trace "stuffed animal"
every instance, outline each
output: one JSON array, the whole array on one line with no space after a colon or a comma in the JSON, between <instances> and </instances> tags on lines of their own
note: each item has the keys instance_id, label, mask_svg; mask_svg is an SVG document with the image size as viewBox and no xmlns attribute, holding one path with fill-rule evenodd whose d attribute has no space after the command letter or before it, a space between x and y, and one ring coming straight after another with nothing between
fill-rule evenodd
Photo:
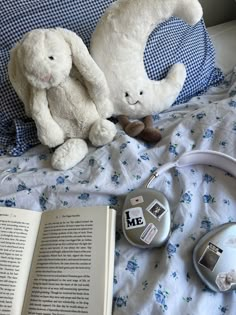
<instances>
[{"instance_id":1,"label":"stuffed animal","mask_svg":"<svg viewBox=\"0 0 236 315\"><path fill-rule=\"evenodd\" d=\"M161 138L161 134L158 129L154 128L153 125L153 120L151 115L144 117L143 121L138 120L130 121L127 115L120 115L117 117L120 124L124 130L129 136L133 137L137 137L145 141L145 142L149 142L153 143L158 142Z\"/></svg>"},{"instance_id":2,"label":"stuffed animal","mask_svg":"<svg viewBox=\"0 0 236 315\"><path fill-rule=\"evenodd\" d=\"M151 127L151 117L148 118L149 123L146 132L145 123L137 121L129 122L128 117L134 119L140 118L160 112L170 107L174 102L178 96L184 84L186 76L186 72L184 64L179 63L172 65L166 78L160 81L153 81L148 78L144 65L143 58L145 46L148 38L153 29L160 23L174 16L181 18L191 25L196 24L202 17L202 8L198 0L117 0L107 9L99 21L93 34L92 35L90 53L96 62L105 74L111 93L110 93L114 107L114 116L118 116L119 121L129 135L136 136L144 131L147 139L160 139L160 135L158 131Z\"/></svg>"},{"instance_id":3,"label":"stuffed animal","mask_svg":"<svg viewBox=\"0 0 236 315\"><path fill-rule=\"evenodd\" d=\"M65 29L57 28L55 29L39 29L28 32L23 38L10 52L9 71L9 78L19 97L24 104L26 114L34 119L37 129L38 137L42 144L52 147L57 147L52 157L52 165L55 169L64 170L72 167L84 158L88 151L87 138L95 146L102 146L112 141L116 133L116 127L112 122L106 119L112 115L113 108L109 98L109 89L103 73L96 64L89 53L81 38L71 31Z\"/></svg>"}]
</instances>

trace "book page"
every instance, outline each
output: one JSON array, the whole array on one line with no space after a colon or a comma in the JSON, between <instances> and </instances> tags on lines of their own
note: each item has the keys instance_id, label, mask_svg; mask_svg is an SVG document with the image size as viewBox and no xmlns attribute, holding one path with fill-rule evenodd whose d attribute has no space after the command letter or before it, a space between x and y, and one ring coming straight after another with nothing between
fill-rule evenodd
<instances>
[{"instance_id":1,"label":"book page","mask_svg":"<svg viewBox=\"0 0 236 315\"><path fill-rule=\"evenodd\" d=\"M111 213L110 213L108 221L109 221L108 225L107 226L107 234L110 236L106 239L107 245L106 243L107 248L108 256L107 254L106 269L106 284L105 301L106 309L105 314L111 315L112 311L112 307L113 297L112 292L113 294L114 273L114 269L115 249L115 238L116 234L109 231L115 231L116 229L116 216Z\"/></svg>"},{"instance_id":2,"label":"book page","mask_svg":"<svg viewBox=\"0 0 236 315\"><path fill-rule=\"evenodd\" d=\"M33 254L39 227L41 217L41 213L26 210L11 208L4 208L0 208L0 314L9 315L21 315L22 313L23 302L28 279Z\"/></svg>"},{"instance_id":3,"label":"book page","mask_svg":"<svg viewBox=\"0 0 236 315\"><path fill-rule=\"evenodd\" d=\"M114 255L112 264L108 262L108 247L110 235L116 232L114 225L109 228L110 218L111 214L115 215L115 211L105 207L85 207L78 209L67 209L50 211L43 214L41 223L39 236L31 272L31 276L27 290L27 297L23 314L32 315L52 315L97 314L101 315L106 314L107 303L112 299L112 290L110 293L110 300L106 297L107 291L107 275L109 267L114 266Z\"/></svg>"}]
</instances>

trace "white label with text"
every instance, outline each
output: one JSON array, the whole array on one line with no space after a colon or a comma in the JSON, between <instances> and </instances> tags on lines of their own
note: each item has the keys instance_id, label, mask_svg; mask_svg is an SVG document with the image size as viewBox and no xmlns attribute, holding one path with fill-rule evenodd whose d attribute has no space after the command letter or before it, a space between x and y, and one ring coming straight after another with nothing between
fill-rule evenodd
<instances>
[{"instance_id":1,"label":"white label with text","mask_svg":"<svg viewBox=\"0 0 236 315\"><path fill-rule=\"evenodd\" d=\"M153 223L150 223L145 229L141 235L140 239L147 244L150 244L155 236L157 234L158 230Z\"/></svg>"}]
</instances>

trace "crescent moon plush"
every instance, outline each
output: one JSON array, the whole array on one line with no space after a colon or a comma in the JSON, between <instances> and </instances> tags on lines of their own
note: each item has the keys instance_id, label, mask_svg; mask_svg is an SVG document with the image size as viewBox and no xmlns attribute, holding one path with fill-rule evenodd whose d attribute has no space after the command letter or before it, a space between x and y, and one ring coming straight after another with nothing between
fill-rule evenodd
<instances>
[{"instance_id":1,"label":"crescent moon plush","mask_svg":"<svg viewBox=\"0 0 236 315\"><path fill-rule=\"evenodd\" d=\"M99 21L92 36L91 41L90 53L95 61L104 73L108 83L110 90L111 99L114 105L114 115L126 115L132 118L141 118L148 115L162 111L170 107L174 102L182 89L186 76L185 66L180 63L174 64L170 69L165 79L158 81L150 80L147 75L144 65L143 58L145 46L148 38L153 29L159 24L173 16L179 17L189 24L194 26L201 18L203 13L202 8L198 0L118 0L111 4Z\"/></svg>"}]
</instances>

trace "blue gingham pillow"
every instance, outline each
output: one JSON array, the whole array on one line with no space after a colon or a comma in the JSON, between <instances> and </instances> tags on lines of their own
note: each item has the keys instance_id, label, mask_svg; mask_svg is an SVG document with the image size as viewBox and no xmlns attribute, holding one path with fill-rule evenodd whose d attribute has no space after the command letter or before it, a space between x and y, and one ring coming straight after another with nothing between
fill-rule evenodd
<instances>
[{"instance_id":1,"label":"blue gingham pillow","mask_svg":"<svg viewBox=\"0 0 236 315\"><path fill-rule=\"evenodd\" d=\"M177 62L182 62L185 64L187 72L187 77L184 86L175 103L176 104L182 103L187 101L194 96L200 95L207 91L208 87L218 85L224 78L220 69L215 67L215 50L205 26L203 19L193 27L187 24L178 18L173 17L170 19L160 24L149 37L144 54L144 64L149 78L153 80L161 80L166 76L170 66Z\"/></svg>"},{"instance_id":2,"label":"blue gingham pillow","mask_svg":"<svg viewBox=\"0 0 236 315\"><path fill-rule=\"evenodd\" d=\"M11 0L3 0L1 7L0 42L0 146L1 144L0 154L20 155L28 149L39 142L37 138L36 128L32 120L26 117L24 111L23 106L12 88L7 75L7 64L9 60L9 52L13 45L27 32L36 28L64 27L77 33L84 41L89 48L90 37L94 29L99 18L113 0L88 0L84 1L78 0L55 0L45 1L31 0L30 2L26 0L17 1ZM188 77L183 90L176 102L183 102L195 95L201 94L205 91L212 85L216 85L222 78L221 70L214 68L214 50L207 33L203 21L193 28L190 27L181 21L173 18L169 21L161 24L151 35L147 44L144 57L145 67L150 78L159 80L164 76L170 65L177 61L181 61L185 63L187 67Z\"/></svg>"}]
</instances>

